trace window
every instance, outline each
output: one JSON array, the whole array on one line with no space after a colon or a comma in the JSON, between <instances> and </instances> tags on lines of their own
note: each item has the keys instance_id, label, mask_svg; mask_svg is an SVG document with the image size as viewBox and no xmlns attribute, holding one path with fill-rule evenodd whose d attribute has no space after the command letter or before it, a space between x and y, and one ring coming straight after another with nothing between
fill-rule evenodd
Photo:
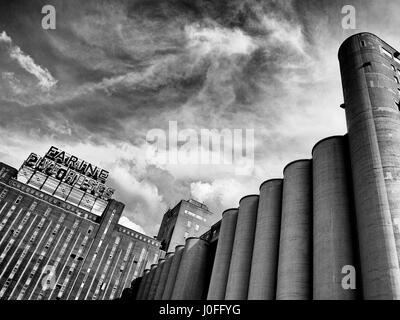
<instances>
[{"instance_id":1,"label":"window","mask_svg":"<svg viewBox=\"0 0 400 320\"><path fill-rule=\"evenodd\" d=\"M188 238L189 234L190 233L186 232L185 231L184 236L185 239Z\"/></svg>"},{"instance_id":2,"label":"window","mask_svg":"<svg viewBox=\"0 0 400 320\"><path fill-rule=\"evenodd\" d=\"M395 104L399 111L400 111L400 99L399 101L395 101Z\"/></svg>"},{"instance_id":3,"label":"window","mask_svg":"<svg viewBox=\"0 0 400 320\"><path fill-rule=\"evenodd\" d=\"M7 194L8 190L4 189L4 191L3 189L0 195L0 199L6 198L5 197Z\"/></svg>"},{"instance_id":4,"label":"window","mask_svg":"<svg viewBox=\"0 0 400 320\"><path fill-rule=\"evenodd\" d=\"M386 49L382 47L381 48L382 52L388 57L392 58L392 54Z\"/></svg>"},{"instance_id":5,"label":"window","mask_svg":"<svg viewBox=\"0 0 400 320\"><path fill-rule=\"evenodd\" d=\"M394 56L394 60L398 63L400 64L400 58L399 60L400 54L399 52L395 52L393 56Z\"/></svg>"},{"instance_id":6,"label":"window","mask_svg":"<svg viewBox=\"0 0 400 320\"><path fill-rule=\"evenodd\" d=\"M197 223L195 226L195 230L198 231L199 231L199 225Z\"/></svg>"},{"instance_id":7,"label":"window","mask_svg":"<svg viewBox=\"0 0 400 320\"><path fill-rule=\"evenodd\" d=\"M400 83L398 77L395 76L394 79L397 84L399 84Z\"/></svg>"},{"instance_id":8,"label":"window","mask_svg":"<svg viewBox=\"0 0 400 320\"><path fill-rule=\"evenodd\" d=\"M187 227L189 227L190 228L192 224L192 222L191 221L187 221Z\"/></svg>"},{"instance_id":9,"label":"window","mask_svg":"<svg viewBox=\"0 0 400 320\"><path fill-rule=\"evenodd\" d=\"M391 65L391 66L394 72L395 71L396 73L396 70L395 66Z\"/></svg>"},{"instance_id":10,"label":"window","mask_svg":"<svg viewBox=\"0 0 400 320\"><path fill-rule=\"evenodd\" d=\"M366 43L363 39L361 42L361 46L364 47L366 46Z\"/></svg>"}]
</instances>

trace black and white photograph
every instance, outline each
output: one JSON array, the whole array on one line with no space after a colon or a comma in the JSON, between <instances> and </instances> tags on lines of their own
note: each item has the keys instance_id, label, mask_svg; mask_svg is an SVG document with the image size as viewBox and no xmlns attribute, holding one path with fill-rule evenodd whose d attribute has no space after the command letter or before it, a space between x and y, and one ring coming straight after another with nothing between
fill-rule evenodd
<instances>
[{"instance_id":1,"label":"black and white photograph","mask_svg":"<svg viewBox=\"0 0 400 320\"><path fill-rule=\"evenodd\" d=\"M0 306L20 300L16 305L43 305L41 301L75 300L74 305L95 301L100 306L111 301L128 307L149 310L146 319L215 319L222 315L230 319L248 319L252 306L273 306L279 300L317 301L400 300L400 50L400 2L396 0L0 0L0 301Z\"/></svg>"}]
</instances>

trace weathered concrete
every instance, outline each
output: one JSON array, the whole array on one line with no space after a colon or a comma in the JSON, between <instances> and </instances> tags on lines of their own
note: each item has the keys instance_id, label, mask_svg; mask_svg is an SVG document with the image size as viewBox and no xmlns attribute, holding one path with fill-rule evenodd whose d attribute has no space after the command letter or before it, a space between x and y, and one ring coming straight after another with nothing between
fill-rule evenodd
<instances>
[{"instance_id":1,"label":"weathered concrete","mask_svg":"<svg viewBox=\"0 0 400 320\"><path fill-rule=\"evenodd\" d=\"M165 259L159 259L155 273L153 280L150 287L147 300L154 300L157 289L163 268L164 268Z\"/></svg>"},{"instance_id":2,"label":"weathered concrete","mask_svg":"<svg viewBox=\"0 0 400 320\"><path fill-rule=\"evenodd\" d=\"M225 298L227 300L246 300L248 295L248 290L250 274L255 231L256 224L258 203L259 199L259 195L252 195L241 198L239 205L239 211L237 221L237 227L235 231L235 236L230 266Z\"/></svg>"},{"instance_id":3,"label":"weathered concrete","mask_svg":"<svg viewBox=\"0 0 400 320\"><path fill-rule=\"evenodd\" d=\"M158 264L152 264L150 268L150 271L146 280L145 286L143 292L142 300L148 300L149 293L150 291L151 285L153 281L157 265Z\"/></svg>"},{"instance_id":4,"label":"weathered concrete","mask_svg":"<svg viewBox=\"0 0 400 320\"><path fill-rule=\"evenodd\" d=\"M346 112L355 202L361 261L363 293L365 299L400 299L400 273L399 264L400 242L400 196L400 120L398 106L394 103L399 99L398 85L394 78L396 71L392 71L392 65L400 69L400 65L392 58L385 55L381 47L385 48L392 54L397 51L372 34L362 33L351 37L344 42L339 51L339 56L344 96L344 107Z\"/></svg>"},{"instance_id":5,"label":"weathered concrete","mask_svg":"<svg viewBox=\"0 0 400 320\"><path fill-rule=\"evenodd\" d=\"M351 182L346 138L342 136L338 136L323 139L313 148L313 278L313 300L352 300L357 298L357 290L343 288L342 279L347 274L342 273L343 267L350 266L358 269L356 254L356 246L357 238L354 231L355 215Z\"/></svg>"},{"instance_id":6,"label":"weathered concrete","mask_svg":"<svg viewBox=\"0 0 400 320\"><path fill-rule=\"evenodd\" d=\"M149 269L145 269L143 273L141 281L137 292L136 299L137 300L142 300L146 281L147 281L148 275L150 271Z\"/></svg>"},{"instance_id":7,"label":"weathered concrete","mask_svg":"<svg viewBox=\"0 0 400 320\"><path fill-rule=\"evenodd\" d=\"M179 269L180 264L184 249L184 245L180 245L175 247L175 252L168 275L161 301L162 300L170 300L172 295L175 284L176 279Z\"/></svg>"},{"instance_id":8,"label":"weathered concrete","mask_svg":"<svg viewBox=\"0 0 400 320\"><path fill-rule=\"evenodd\" d=\"M155 296L154 295L154 300L161 300L162 298L165 287L168 277L169 272L171 267L174 255L174 252L168 252L165 257L165 261L163 269L161 273L158 285Z\"/></svg>"},{"instance_id":9,"label":"weathered concrete","mask_svg":"<svg viewBox=\"0 0 400 320\"><path fill-rule=\"evenodd\" d=\"M171 299L172 300L199 300L203 298L205 285L206 276L207 260L208 242L202 239L191 237L186 239L185 247L183 253L183 254Z\"/></svg>"},{"instance_id":10,"label":"weathered concrete","mask_svg":"<svg viewBox=\"0 0 400 320\"><path fill-rule=\"evenodd\" d=\"M276 287L280 232L283 179L275 179L264 182L260 187L260 197L258 207L257 220L250 278L248 300L274 300L276 295Z\"/></svg>"},{"instance_id":11,"label":"weathered concrete","mask_svg":"<svg viewBox=\"0 0 400 320\"><path fill-rule=\"evenodd\" d=\"M131 288L130 286L131 292L130 290L130 295L129 299L131 299L136 300L137 298L138 291L142 280L142 277L138 277L140 278L135 278L131 283Z\"/></svg>"},{"instance_id":12,"label":"weathered concrete","mask_svg":"<svg viewBox=\"0 0 400 320\"><path fill-rule=\"evenodd\" d=\"M207 299L210 300L224 300L225 296L231 258L233 246L236 227L238 213L238 209L228 209L223 212L220 230L216 252L215 256Z\"/></svg>"},{"instance_id":13,"label":"weathered concrete","mask_svg":"<svg viewBox=\"0 0 400 320\"><path fill-rule=\"evenodd\" d=\"M312 298L312 169L310 160L301 160L290 163L284 170L284 178L280 242L278 266L277 285L276 300L307 300Z\"/></svg>"}]
</instances>

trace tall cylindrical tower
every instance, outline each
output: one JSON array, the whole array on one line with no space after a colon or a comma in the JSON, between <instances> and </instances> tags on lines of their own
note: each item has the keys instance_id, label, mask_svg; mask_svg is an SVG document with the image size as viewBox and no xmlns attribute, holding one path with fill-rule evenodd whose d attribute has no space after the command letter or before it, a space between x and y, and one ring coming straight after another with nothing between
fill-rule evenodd
<instances>
[{"instance_id":1,"label":"tall cylindrical tower","mask_svg":"<svg viewBox=\"0 0 400 320\"><path fill-rule=\"evenodd\" d=\"M282 202L282 215L280 241L278 268L276 300L307 300L312 298L312 164L310 160L299 160L288 164L284 170L284 180Z\"/></svg>"},{"instance_id":2,"label":"tall cylindrical tower","mask_svg":"<svg viewBox=\"0 0 400 320\"><path fill-rule=\"evenodd\" d=\"M278 257L281 215L282 193L283 179L275 179L264 182L260 187L260 197L258 207L257 221L254 244L251 273L250 280L248 298L250 300L274 300L276 293L276 278L278 262Z\"/></svg>"},{"instance_id":3,"label":"tall cylindrical tower","mask_svg":"<svg viewBox=\"0 0 400 320\"><path fill-rule=\"evenodd\" d=\"M161 301L162 300L170 300L175 284L176 279L179 269L180 264L184 249L184 245L179 245L175 247L175 252L168 275Z\"/></svg>"},{"instance_id":4,"label":"tall cylindrical tower","mask_svg":"<svg viewBox=\"0 0 400 320\"><path fill-rule=\"evenodd\" d=\"M238 209L228 209L223 212L217 247L213 267L207 299L210 300L224 300L225 298L226 287L228 278L235 233L238 213Z\"/></svg>"},{"instance_id":5,"label":"tall cylindrical tower","mask_svg":"<svg viewBox=\"0 0 400 320\"><path fill-rule=\"evenodd\" d=\"M137 296L138 292L142 279L142 277L138 277L140 278L134 278L136 279L132 280L130 290L131 288L131 299L136 300L137 300Z\"/></svg>"},{"instance_id":6,"label":"tall cylindrical tower","mask_svg":"<svg viewBox=\"0 0 400 320\"><path fill-rule=\"evenodd\" d=\"M225 298L228 300L246 300L248 295L248 289L250 276L252 255L254 242L254 237L256 224L259 195L250 195L241 199L239 203L239 211L237 221L237 227L235 231L235 236L231 260L227 285Z\"/></svg>"},{"instance_id":7,"label":"tall cylindrical tower","mask_svg":"<svg viewBox=\"0 0 400 320\"><path fill-rule=\"evenodd\" d=\"M137 292L136 299L137 300L142 300L146 281L147 281L148 275L150 270L149 269L145 269L143 273L139 287Z\"/></svg>"},{"instance_id":8,"label":"tall cylindrical tower","mask_svg":"<svg viewBox=\"0 0 400 320\"><path fill-rule=\"evenodd\" d=\"M163 268L164 268L165 259L159 259L158 263L153 280L151 284L147 300L154 300L155 296L159 283L159 282Z\"/></svg>"},{"instance_id":9,"label":"tall cylindrical tower","mask_svg":"<svg viewBox=\"0 0 400 320\"><path fill-rule=\"evenodd\" d=\"M342 282L349 273L358 270L356 255L356 249L357 238L355 232L355 215L351 182L346 138L341 136L327 138L317 143L312 151L313 159L313 300L351 300L357 298L356 283L356 274L349 278L343 286Z\"/></svg>"},{"instance_id":10,"label":"tall cylindrical tower","mask_svg":"<svg viewBox=\"0 0 400 320\"><path fill-rule=\"evenodd\" d=\"M364 299L400 299L400 277L399 262L400 240L400 135L399 94L399 53L373 34L361 33L348 38L339 49L339 56L344 96L344 105L348 130L349 144L360 251L363 291Z\"/></svg>"},{"instance_id":11,"label":"tall cylindrical tower","mask_svg":"<svg viewBox=\"0 0 400 320\"><path fill-rule=\"evenodd\" d=\"M163 268L158 285L155 296L154 295L154 300L161 300L165 287L168 277L169 272L171 267L174 255L174 252L170 252L166 254L165 259L164 267Z\"/></svg>"},{"instance_id":12,"label":"tall cylindrical tower","mask_svg":"<svg viewBox=\"0 0 400 320\"><path fill-rule=\"evenodd\" d=\"M157 264L152 264L150 268L150 271L146 280L145 286L143 292L142 300L148 300L148 296L150 291L151 285L153 281L155 273L157 266Z\"/></svg>"},{"instance_id":13,"label":"tall cylindrical tower","mask_svg":"<svg viewBox=\"0 0 400 320\"><path fill-rule=\"evenodd\" d=\"M204 292L206 276L208 249L209 243L205 240L193 237L191 237L186 239L185 247L179 269L171 299L174 300L200 300L205 296Z\"/></svg>"}]
</instances>

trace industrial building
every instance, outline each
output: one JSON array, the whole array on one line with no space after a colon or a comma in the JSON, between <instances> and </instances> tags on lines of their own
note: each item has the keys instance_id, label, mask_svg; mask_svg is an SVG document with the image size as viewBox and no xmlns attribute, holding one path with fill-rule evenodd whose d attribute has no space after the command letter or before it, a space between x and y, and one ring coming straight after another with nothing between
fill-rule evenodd
<instances>
[{"instance_id":1,"label":"industrial building","mask_svg":"<svg viewBox=\"0 0 400 320\"><path fill-rule=\"evenodd\" d=\"M143 277L132 283L130 298L139 300L200 299L225 300L309 300L400 299L400 112L400 53L375 35L367 33L350 36L340 47L339 58L344 96L343 108L346 114L348 133L344 136L329 137L317 143L312 150L310 159L296 160L283 169L283 179L268 180L261 185L259 194L246 196L240 200L238 208L228 209L223 213L221 221L200 237L188 237L184 246L169 246L166 258L146 271Z\"/></svg>"},{"instance_id":2,"label":"industrial building","mask_svg":"<svg viewBox=\"0 0 400 320\"><path fill-rule=\"evenodd\" d=\"M168 210L164 215L158 233L157 238L161 243L161 249L165 251L172 251L176 246L185 244L185 240L190 237L198 237L207 232L210 228L219 218L218 216L209 211L206 205L193 199L182 200L173 208Z\"/></svg>"},{"instance_id":3,"label":"industrial building","mask_svg":"<svg viewBox=\"0 0 400 320\"><path fill-rule=\"evenodd\" d=\"M114 190L104 185L109 173L55 147L51 147L44 158L32 153L18 170L0 162L0 299L27 300L45 300L54 299L87 300L114 299L120 297L123 288L129 287L132 280L141 276L144 270L156 262L163 253L160 249L160 242L153 238L139 233L118 223L125 205L111 198Z\"/></svg>"}]
</instances>

